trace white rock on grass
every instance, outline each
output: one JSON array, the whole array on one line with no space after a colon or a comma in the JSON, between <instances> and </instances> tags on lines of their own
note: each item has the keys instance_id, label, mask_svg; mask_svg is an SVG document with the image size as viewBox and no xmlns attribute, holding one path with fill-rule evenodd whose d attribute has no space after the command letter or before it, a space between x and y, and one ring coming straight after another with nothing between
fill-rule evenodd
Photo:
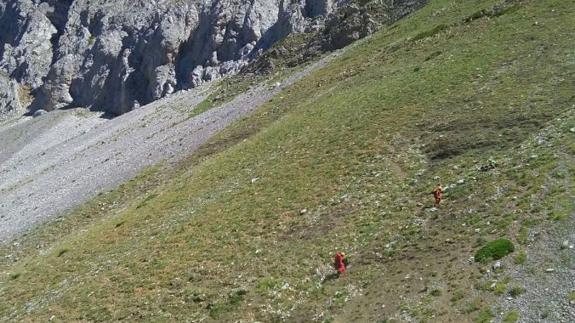
<instances>
[{"instance_id":1,"label":"white rock on grass","mask_svg":"<svg viewBox=\"0 0 575 323\"><path fill-rule=\"evenodd\" d=\"M502 269L502 265L501 261L496 261L493 265L492 267L493 271L496 271Z\"/></svg>"}]
</instances>

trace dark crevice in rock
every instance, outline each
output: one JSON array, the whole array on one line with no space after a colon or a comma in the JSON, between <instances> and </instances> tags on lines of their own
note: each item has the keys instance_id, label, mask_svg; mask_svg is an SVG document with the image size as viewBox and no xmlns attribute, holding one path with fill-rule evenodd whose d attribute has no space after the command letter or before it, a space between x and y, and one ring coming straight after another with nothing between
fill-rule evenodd
<instances>
[{"instance_id":1,"label":"dark crevice in rock","mask_svg":"<svg viewBox=\"0 0 575 323\"><path fill-rule=\"evenodd\" d=\"M329 12L329 2L325 0L321 1L312 1L308 0L305 4L304 11L303 13L305 17L309 17L310 18L327 15Z\"/></svg>"},{"instance_id":2,"label":"dark crevice in rock","mask_svg":"<svg viewBox=\"0 0 575 323\"><path fill-rule=\"evenodd\" d=\"M210 31L213 27L214 19L211 13L203 11L202 12L199 17L198 26L192 33L187 41L181 44L179 52L181 53L176 60L176 77L181 88L188 88L193 86L192 74L194 69L198 66L207 63L207 57L201 54L202 50L210 43Z\"/></svg>"},{"instance_id":3,"label":"dark crevice in rock","mask_svg":"<svg viewBox=\"0 0 575 323\"><path fill-rule=\"evenodd\" d=\"M22 17L19 9L17 6L15 1L8 1L4 6L0 6L0 9L4 9L0 13L0 58L4 55L5 46L3 45L8 44L14 45L18 40L17 36L18 32L17 25L14 21L15 20L23 19L25 17Z\"/></svg>"},{"instance_id":4,"label":"dark crevice in rock","mask_svg":"<svg viewBox=\"0 0 575 323\"><path fill-rule=\"evenodd\" d=\"M57 59L57 50L61 36L64 34L65 27L68 21L68 13L71 6L74 0L52 0L47 2L53 7L52 11L47 11L46 16L50 21L55 28L56 28L57 32L53 34L50 40L53 50L52 65Z\"/></svg>"},{"instance_id":5,"label":"dark crevice in rock","mask_svg":"<svg viewBox=\"0 0 575 323\"><path fill-rule=\"evenodd\" d=\"M53 0L47 2L52 6L53 10L47 13L47 17L56 28L59 34L63 34L66 25L68 21L68 13L71 6L74 0Z\"/></svg>"}]
</instances>

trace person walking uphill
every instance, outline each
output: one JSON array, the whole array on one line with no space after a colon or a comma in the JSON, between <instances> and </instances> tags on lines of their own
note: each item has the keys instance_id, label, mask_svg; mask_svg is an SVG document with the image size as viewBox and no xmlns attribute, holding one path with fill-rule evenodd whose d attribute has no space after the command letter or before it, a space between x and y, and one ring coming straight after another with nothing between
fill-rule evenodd
<instances>
[{"instance_id":1,"label":"person walking uphill","mask_svg":"<svg viewBox=\"0 0 575 323\"><path fill-rule=\"evenodd\" d=\"M335 256L335 261L334 265L336 270L337 270L337 277L338 277L346 271L345 257L345 253L341 252L337 252Z\"/></svg>"},{"instance_id":2,"label":"person walking uphill","mask_svg":"<svg viewBox=\"0 0 575 323\"><path fill-rule=\"evenodd\" d=\"M435 207L439 207L440 204L442 200L442 196L444 191L440 183L434 189L432 192L434 196L435 200Z\"/></svg>"}]
</instances>

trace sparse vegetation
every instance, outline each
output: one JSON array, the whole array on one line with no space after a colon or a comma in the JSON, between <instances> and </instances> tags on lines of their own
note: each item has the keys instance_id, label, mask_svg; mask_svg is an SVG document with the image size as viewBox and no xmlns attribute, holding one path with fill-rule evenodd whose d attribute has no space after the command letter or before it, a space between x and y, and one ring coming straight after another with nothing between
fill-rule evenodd
<instances>
[{"instance_id":1,"label":"sparse vegetation","mask_svg":"<svg viewBox=\"0 0 575 323\"><path fill-rule=\"evenodd\" d=\"M475 320L476 323L487 323L491 322L494 316L491 310L489 309L484 309L480 311L476 319Z\"/></svg>"},{"instance_id":2,"label":"sparse vegetation","mask_svg":"<svg viewBox=\"0 0 575 323\"><path fill-rule=\"evenodd\" d=\"M520 265L525 263L527 259L527 253L523 250L522 250L515 256L514 261L514 262L516 265Z\"/></svg>"},{"instance_id":3,"label":"sparse vegetation","mask_svg":"<svg viewBox=\"0 0 575 323\"><path fill-rule=\"evenodd\" d=\"M509 295L514 298L516 298L525 292L525 288L517 286L513 286L509 291Z\"/></svg>"},{"instance_id":4,"label":"sparse vegetation","mask_svg":"<svg viewBox=\"0 0 575 323\"><path fill-rule=\"evenodd\" d=\"M67 249L62 249L58 251L57 256L57 257L61 257L65 254L69 252L69 250Z\"/></svg>"},{"instance_id":5,"label":"sparse vegetation","mask_svg":"<svg viewBox=\"0 0 575 323\"><path fill-rule=\"evenodd\" d=\"M438 297L442 295L442 291L439 289L435 289L431 291L430 294L431 295L437 297Z\"/></svg>"},{"instance_id":6,"label":"sparse vegetation","mask_svg":"<svg viewBox=\"0 0 575 323\"><path fill-rule=\"evenodd\" d=\"M20 103L24 109L27 109L34 99L33 93L32 92L32 88L28 85L21 85L17 87L18 91L18 99Z\"/></svg>"},{"instance_id":7,"label":"sparse vegetation","mask_svg":"<svg viewBox=\"0 0 575 323\"><path fill-rule=\"evenodd\" d=\"M450 27L444 24L439 24L431 29L420 33L416 35L412 38L412 41L416 41L420 40L434 36L443 31L449 28Z\"/></svg>"},{"instance_id":8,"label":"sparse vegetation","mask_svg":"<svg viewBox=\"0 0 575 323\"><path fill-rule=\"evenodd\" d=\"M503 317L502 323L514 323L518 321L519 319L519 314L517 311L514 310L509 312Z\"/></svg>"},{"instance_id":9,"label":"sparse vegetation","mask_svg":"<svg viewBox=\"0 0 575 323\"><path fill-rule=\"evenodd\" d=\"M528 237L529 232L527 227L523 226L522 226L519 231L517 236L517 240L520 244L525 245L528 243L529 235Z\"/></svg>"},{"instance_id":10,"label":"sparse vegetation","mask_svg":"<svg viewBox=\"0 0 575 323\"><path fill-rule=\"evenodd\" d=\"M507 287L508 281L504 280L500 282L498 282L496 283L494 289L493 287L493 292L497 295L503 295L507 291Z\"/></svg>"},{"instance_id":11,"label":"sparse vegetation","mask_svg":"<svg viewBox=\"0 0 575 323\"><path fill-rule=\"evenodd\" d=\"M465 296L465 291L464 291L460 289L456 290L450 300L451 302L455 303L464 298Z\"/></svg>"}]
</instances>

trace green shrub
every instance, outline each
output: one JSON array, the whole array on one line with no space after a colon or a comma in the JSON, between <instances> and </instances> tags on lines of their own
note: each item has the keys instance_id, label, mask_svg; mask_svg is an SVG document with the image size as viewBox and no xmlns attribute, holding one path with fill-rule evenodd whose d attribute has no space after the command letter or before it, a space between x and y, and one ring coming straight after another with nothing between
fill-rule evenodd
<instances>
[{"instance_id":1,"label":"green shrub","mask_svg":"<svg viewBox=\"0 0 575 323\"><path fill-rule=\"evenodd\" d=\"M513 252L515 248L512 242L506 239L499 239L487 243L484 247L477 251L474 257L476 262L485 262L491 259L496 260L500 259L509 254Z\"/></svg>"}]
</instances>

